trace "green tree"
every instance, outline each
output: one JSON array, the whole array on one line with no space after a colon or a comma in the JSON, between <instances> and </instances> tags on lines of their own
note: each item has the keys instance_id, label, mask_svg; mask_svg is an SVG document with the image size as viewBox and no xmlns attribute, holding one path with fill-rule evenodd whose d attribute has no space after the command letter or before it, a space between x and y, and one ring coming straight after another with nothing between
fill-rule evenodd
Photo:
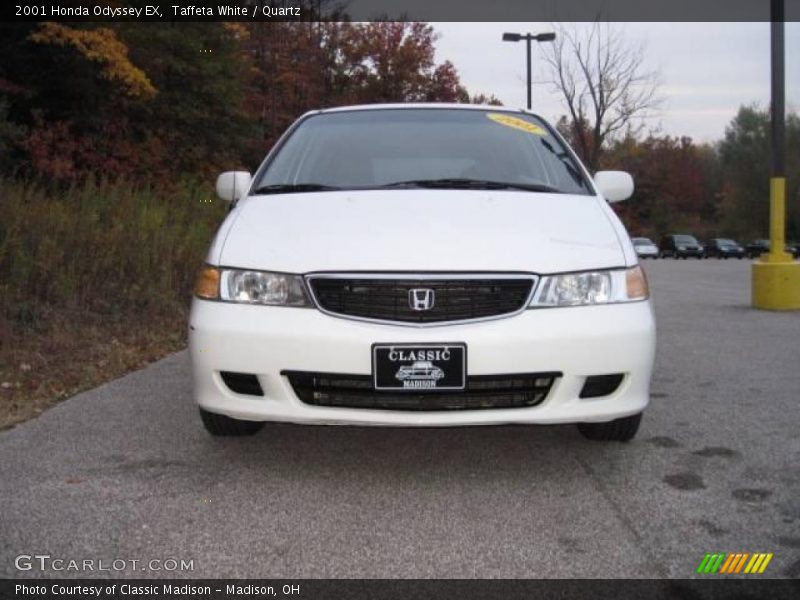
<instances>
[{"instance_id":1,"label":"green tree","mask_svg":"<svg viewBox=\"0 0 800 600\"><path fill-rule=\"evenodd\" d=\"M769 183L771 172L770 116L768 112L755 106L740 107L737 114L726 129L725 136L719 146L723 175L721 220L726 230L742 238L767 236L769 231ZM797 176L800 171L800 117L794 113L787 115L786 126L788 231L789 237L799 237L800 183Z\"/></svg>"}]
</instances>

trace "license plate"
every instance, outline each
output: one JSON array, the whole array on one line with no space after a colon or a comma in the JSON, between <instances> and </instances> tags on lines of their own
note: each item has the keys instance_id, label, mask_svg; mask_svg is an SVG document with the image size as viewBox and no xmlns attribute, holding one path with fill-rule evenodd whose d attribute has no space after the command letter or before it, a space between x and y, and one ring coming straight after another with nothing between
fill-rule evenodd
<instances>
[{"instance_id":1,"label":"license plate","mask_svg":"<svg viewBox=\"0 0 800 600\"><path fill-rule=\"evenodd\" d=\"M395 344L374 344L372 350L372 363L374 390L409 391L425 392L464 390L466 382L466 345L461 342L451 344Z\"/></svg>"}]
</instances>

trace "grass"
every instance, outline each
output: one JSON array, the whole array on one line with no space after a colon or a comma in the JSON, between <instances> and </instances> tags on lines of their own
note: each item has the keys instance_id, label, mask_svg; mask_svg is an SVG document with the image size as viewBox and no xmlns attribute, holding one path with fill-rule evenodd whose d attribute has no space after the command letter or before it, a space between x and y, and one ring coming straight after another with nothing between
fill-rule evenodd
<instances>
[{"instance_id":1,"label":"grass","mask_svg":"<svg viewBox=\"0 0 800 600\"><path fill-rule=\"evenodd\" d=\"M0 427L7 427L33 416L59 400L140 367L185 346L186 319L193 279L202 261L214 231L225 214L225 207L213 198L211 188L187 179L168 187L138 186L123 182L90 181L65 189L34 182L0 180Z\"/></svg>"}]
</instances>

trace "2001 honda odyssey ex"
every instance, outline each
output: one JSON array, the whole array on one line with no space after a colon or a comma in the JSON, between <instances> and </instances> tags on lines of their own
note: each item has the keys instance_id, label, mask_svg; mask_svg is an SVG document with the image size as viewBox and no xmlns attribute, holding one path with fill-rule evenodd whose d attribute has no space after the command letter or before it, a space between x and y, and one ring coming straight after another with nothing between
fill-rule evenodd
<instances>
[{"instance_id":1,"label":"2001 honda odyssey ex","mask_svg":"<svg viewBox=\"0 0 800 600\"><path fill-rule=\"evenodd\" d=\"M252 434L268 420L299 423L415 426L575 423L587 438L626 441L635 435L648 400L655 345L655 325L646 281L627 233L607 203L630 197L634 183L625 172L598 172L593 179L556 131L540 117L523 111L467 105L410 104L349 107L309 112L291 126L253 176L245 172L224 172L217 181L217 193L234 205L217 234L196 284L189 333L195 395L205 427L213 434Z\"/></svg>"}]
</instances>

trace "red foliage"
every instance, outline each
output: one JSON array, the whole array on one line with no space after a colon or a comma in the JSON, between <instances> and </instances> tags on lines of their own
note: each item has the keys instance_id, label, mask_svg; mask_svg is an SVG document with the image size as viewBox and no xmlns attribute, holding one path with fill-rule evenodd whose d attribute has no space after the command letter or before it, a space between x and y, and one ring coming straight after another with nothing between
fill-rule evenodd
<instances>
[{"instance_id":1,"label":"red foliage","mask_svg":"<svg viewBox=\"0 0 800 600\"><path fill-rule=\"evenodd\" d=\"M128 122L124 119L104 122L97 131L76 132L71 124L64 121L46 122L38 112L29 133L21 144L28 155L33 171L51 180L59 182L76 182L90 175L107 175L111 177L157 179L167 177L169 164L166 158L166 149L159 136L149 135L140 140L132 139Z\"/></svg>"}]
</instances>

